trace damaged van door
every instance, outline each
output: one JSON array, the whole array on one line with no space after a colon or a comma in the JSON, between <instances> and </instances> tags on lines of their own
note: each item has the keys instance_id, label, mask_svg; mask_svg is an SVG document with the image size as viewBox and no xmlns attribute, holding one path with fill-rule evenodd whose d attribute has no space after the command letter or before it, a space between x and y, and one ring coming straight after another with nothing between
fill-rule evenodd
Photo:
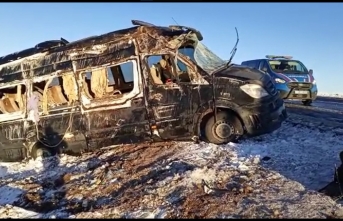
<instances>
[{"instance_id":1,"label":"damaged van door","mask_svg":"<svg viewBox=\"0 0 343 221\"><path fill-rule=\"evenodd\" d=\"M1 147L0 155L0 159L6 159L9 161L16 161L21 160L23 155L25 155L25 151L23 148L23 141L25 141L25 135L24 130L26 111L26 99L27 88L24 81L20 82L21 83L11 85L7 85L0 88L0 149Z\"/></svg>"},{"instance_id":2,"label":"damaged van door","mask_svg":"<svg viewBox=\"0 0 343 221\"><path fill-rule=\"evenodd\" d=\"M90 149L94 149L111 145L114 143L129 143L147 140L151 136L145 103L143 97L142 79L140 74L140 70L138 64L138 57L132 57L126 61L109 65L99 68L89 69L80 73L80 80L79 85L81 85L82 110L88 143ZM135 47L132 43L131 47Z\"/></svg>"},{"instance_id":3,"label":"damaged van door","mask_svg":"<svg viewBox=\"0 0 343 221\"><path fill-rule=\"evenodd\" d=\"M163 139L177 139L177 138L190 136L192 132L191 129L193 114L190 110L191 104L191 95L189 85L181 83L176 71L177 67L174 62L174 57L170 54L155 54L145 56L143 60L149 71L149 75L148 79L149 83L149 90L147 99L149 112L153 131L154 131L154 135Z\"/></svg>"},{"instance_id":4,"label":"damaged van door","mask_svg":"<svg viewBox=\"0 0 343 221\"><path fill-rule=\"evenodd\" d=\"M78 88L74 72L72 68L71 62L69 62L69 71L63 72L54 72L49 75L39 76L39 72L35 74L30 83L31 89L29 92L28 107L28 123L26 127L27 133L27 139L26 146L31 156L35 158L39 156L49 156L62 151L72 154L82 152L86 147L86 139L84 135L84 128L82 123L82 119L78 94Z\"/></svg>"}]
</instances>

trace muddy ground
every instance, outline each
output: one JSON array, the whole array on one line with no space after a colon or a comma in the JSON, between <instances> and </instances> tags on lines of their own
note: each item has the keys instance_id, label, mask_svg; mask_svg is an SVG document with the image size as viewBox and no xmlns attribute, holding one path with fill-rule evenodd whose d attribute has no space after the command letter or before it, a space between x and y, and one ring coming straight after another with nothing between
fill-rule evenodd
<instances>
[{"instance_id":1,"label":"muddy ground","mask_svg":"<svg viewBox=\"0 0 343 221\"><path fill-rule=\"evenodd\" d=\"M74 218L128 218L132 217L161 218L290 218L338 217L341 213L341 207L329 198L314 191L307 191L301 184L287 179L278 173L265 169L262 165L269 157L245 159L243 163L239 161L230 147L220 148L214 145L185 143L166 142L166 143L119 146L84 156L74 166L62 165L61 161L66 161L66 156L62 159L54 158L42 163L46 168L41 173L19 178L2 179L2 185L9 185L24 191L12 205L41 215L37 217L61 218L65 217ZM11 206L5 206L10 210Z\"/></svg>"}]
</instances>

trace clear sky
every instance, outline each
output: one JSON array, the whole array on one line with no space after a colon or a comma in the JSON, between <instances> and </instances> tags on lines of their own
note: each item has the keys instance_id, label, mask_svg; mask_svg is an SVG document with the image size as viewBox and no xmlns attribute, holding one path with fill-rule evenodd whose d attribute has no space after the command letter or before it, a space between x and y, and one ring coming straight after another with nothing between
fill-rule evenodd
<instances>
[{"instance_id":1,"label":"clear sky","mask_svg":"<svg viewBox=\"0 0 343 221\"><path fill-rule=\"evenodd\" d=\"M201 31L204 37L204 43L215 53L224 59L228 59L231 50L236 40L235 27L238 28L240 39L237 52L233 61L240 64L243 60L263 58L268 54L281 55L290 55L302 61L308 69L313 69L317 84L320 92L335 93L343 93L343 3L337 3L126 3L0 3L0 10L1 37L0 46L0 56L31 47L42 41L63 38L71 41L90 36L97 35L131 26L131 19L141 20L160 25L175 24L172 17L181 25L191 26Z\"/></svg>"}]
</instances>

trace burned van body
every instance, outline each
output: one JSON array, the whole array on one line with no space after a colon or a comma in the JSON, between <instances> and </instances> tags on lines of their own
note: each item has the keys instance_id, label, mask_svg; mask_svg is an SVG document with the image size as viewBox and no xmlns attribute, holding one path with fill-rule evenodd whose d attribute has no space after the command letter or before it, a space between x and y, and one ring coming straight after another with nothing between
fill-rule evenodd
<instances>
[{"instance_id":1,"label":"burned van body","mask_svg":"<svg viewBox=\"0 0 343 221\"><path fill-rule=\"evenodd\" d=\"M32 48L0 58L0 159L15 161L25 158L60 152L73 153L80 153L115 144L141 142L155 140L188 140L202 137L210 142L218 144L230 142L244 135L253 136L268 133L280 127L286 116L283 100L279 98L270 77L257 70L237 65L228 64L214 54L201 43L202 37L199 31L191 28L180 26L161 27L138 21L133 21L133 27L72 42L64 40L42 42Z\"/></svg>"}]
</instances>

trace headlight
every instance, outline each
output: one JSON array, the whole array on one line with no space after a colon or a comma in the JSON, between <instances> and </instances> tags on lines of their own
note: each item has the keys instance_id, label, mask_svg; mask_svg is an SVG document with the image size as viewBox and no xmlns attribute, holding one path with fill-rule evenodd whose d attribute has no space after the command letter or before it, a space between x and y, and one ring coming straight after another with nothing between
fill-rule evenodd
<instances>
[{"instance_id":1,"label":"headlight","mask_svg":"<svg viewBox=\"0 0 343 221\"><path fill-rule=\"evenodd\" d=\"M262 87L260 85L254 84L247 84L240 87L245 93L254 98L261 98L269 95L267 91Z\"/></svg>"},{"instance_id":2,"label":"headlight","mask_svg":"<svg viewBox=\"0 0 343 221\"><path fill-rule=\"evenodd\" d=\"M315 80L311 83L314 85L316 85L316 81Z\"/></svg>"},{"instance_id":3,"label":"headlight","mask_svg":"<svg viewBox=\"0 0 343 221\"><path fill-rule=\"evenodd\" d=\"M275 78L275 82L278 83L285 83L285 80L279 78Z\"/></svg>"}]
</instances>

